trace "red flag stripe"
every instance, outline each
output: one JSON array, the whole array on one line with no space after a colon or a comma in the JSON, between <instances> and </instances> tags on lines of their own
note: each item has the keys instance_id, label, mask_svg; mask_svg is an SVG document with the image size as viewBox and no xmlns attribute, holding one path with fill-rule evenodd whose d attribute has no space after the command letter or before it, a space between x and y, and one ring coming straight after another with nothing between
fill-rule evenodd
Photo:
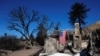
<instances>
[{"instance_id":1,"label":"red flag stripe","mask_svg":"<svg viewBox=\"0 0 100 56\"><path fill-rule=\"evenodd\" d=\"M65 45L66 41L66 31L61 31L63 32L60 32L59 40L60 44L61 44Z\"/></svg>"}]
</instances>

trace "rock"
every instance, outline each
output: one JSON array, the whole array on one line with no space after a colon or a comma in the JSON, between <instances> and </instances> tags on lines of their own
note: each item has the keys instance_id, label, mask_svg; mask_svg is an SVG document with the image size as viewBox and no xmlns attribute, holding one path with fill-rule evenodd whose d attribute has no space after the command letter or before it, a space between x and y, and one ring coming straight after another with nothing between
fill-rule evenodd
<instances>
[{"instance_id":1,"label":"rock","mask_svg":"<svg viewBox=\"0 0 100 56\"><path fill-rule=\"evenodd\" d=\"M7 56L11 53L13 52L9 50L0 50L0 56Z\"/></svg>"},{"instance_id":2,"label":"rock","mask_svg":"<svg viewBox=\"0 0 100 56\"><path fill-rule=\"evenodd\" d=\"M0 56L8 56L4 53L0 53Z\"/></svg>"},{"instance_id":3,"label":"rock","mask_svg":"<svg viewBox=\"0 0 100 56\"><path fill-rule=\"evenodd\" d=\"M47 53L53 53L57 52L57 40L54 38L50 37L46 39L44 49L46 52Z\"/></svg>"},{"instance_id":4,"label":"rock","mask_svg":"<svg viewBox=\"0 0 100 56\"><path fill-rule=\"evenodd\" d=\"M62 51L64 49L64 45L60 44L57 39L50 37L46 39L44 49L46 53L55 53L59 51Z\"/></svg>"}]
</instances>

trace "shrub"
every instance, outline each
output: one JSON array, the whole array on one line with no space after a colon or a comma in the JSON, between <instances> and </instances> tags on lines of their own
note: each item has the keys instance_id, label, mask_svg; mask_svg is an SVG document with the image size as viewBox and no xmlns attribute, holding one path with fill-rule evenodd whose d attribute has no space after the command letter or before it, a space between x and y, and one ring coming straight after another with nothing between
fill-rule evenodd
<instances>
[{"instance_id":1,"label":"shrub","mask_svg":"<svg viewBox=\"0 0 100 56\"><path fill-rule=\"evenodd\" d=\"M0 39L0 49L11 50L16 50L20 49L20 45L19 47L17 44L20 40L15 36L1 36Z\"/></svg>"}]
</instances>

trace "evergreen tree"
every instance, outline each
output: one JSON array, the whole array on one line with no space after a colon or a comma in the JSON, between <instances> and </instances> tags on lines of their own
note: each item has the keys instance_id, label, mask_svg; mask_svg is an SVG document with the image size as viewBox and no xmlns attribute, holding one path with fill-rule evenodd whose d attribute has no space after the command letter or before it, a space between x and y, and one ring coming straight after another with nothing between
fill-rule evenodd
<instances>
[{"instance_id":1,"label":"evergreen tree","mask_svg":"<svg viewBox=\"0 0 100 56\"><path fill-rule=\"evenodd\" d=\"M74 26L75 23L78 22L80 27L80 31L81 33L81 29L82 25L85 25L86 24L85 19L87 16L87 12L90 10L85 7L87 6L82 3L76 2L76 3L72 5L70 12L68 13L69 15L69 22Z\"/></svg>"}]
</instances>

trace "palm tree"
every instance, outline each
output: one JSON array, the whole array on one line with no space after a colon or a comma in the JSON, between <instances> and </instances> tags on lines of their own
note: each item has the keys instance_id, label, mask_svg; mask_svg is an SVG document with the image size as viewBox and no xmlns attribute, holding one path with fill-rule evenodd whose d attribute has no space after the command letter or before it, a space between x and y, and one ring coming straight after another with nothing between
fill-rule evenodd
<instances>
[{"instance_id":1,"label":"palm tree","mask_svg":"<svg viewBox=\"0 0 100 56\"><path fill-rule=\"evenodd\" d=\"M69 22L72 23L70 24L74 26L74 23L78 22L80 27L80 31L81 33L81 29L82 25L84 25L87 23L83 20L87 17L87 12L90 10L85 7L87 6L82 3L76 2L76 3L72 5L70 12L68 13L69 15Z\"/></svg>"}]
</instances>

